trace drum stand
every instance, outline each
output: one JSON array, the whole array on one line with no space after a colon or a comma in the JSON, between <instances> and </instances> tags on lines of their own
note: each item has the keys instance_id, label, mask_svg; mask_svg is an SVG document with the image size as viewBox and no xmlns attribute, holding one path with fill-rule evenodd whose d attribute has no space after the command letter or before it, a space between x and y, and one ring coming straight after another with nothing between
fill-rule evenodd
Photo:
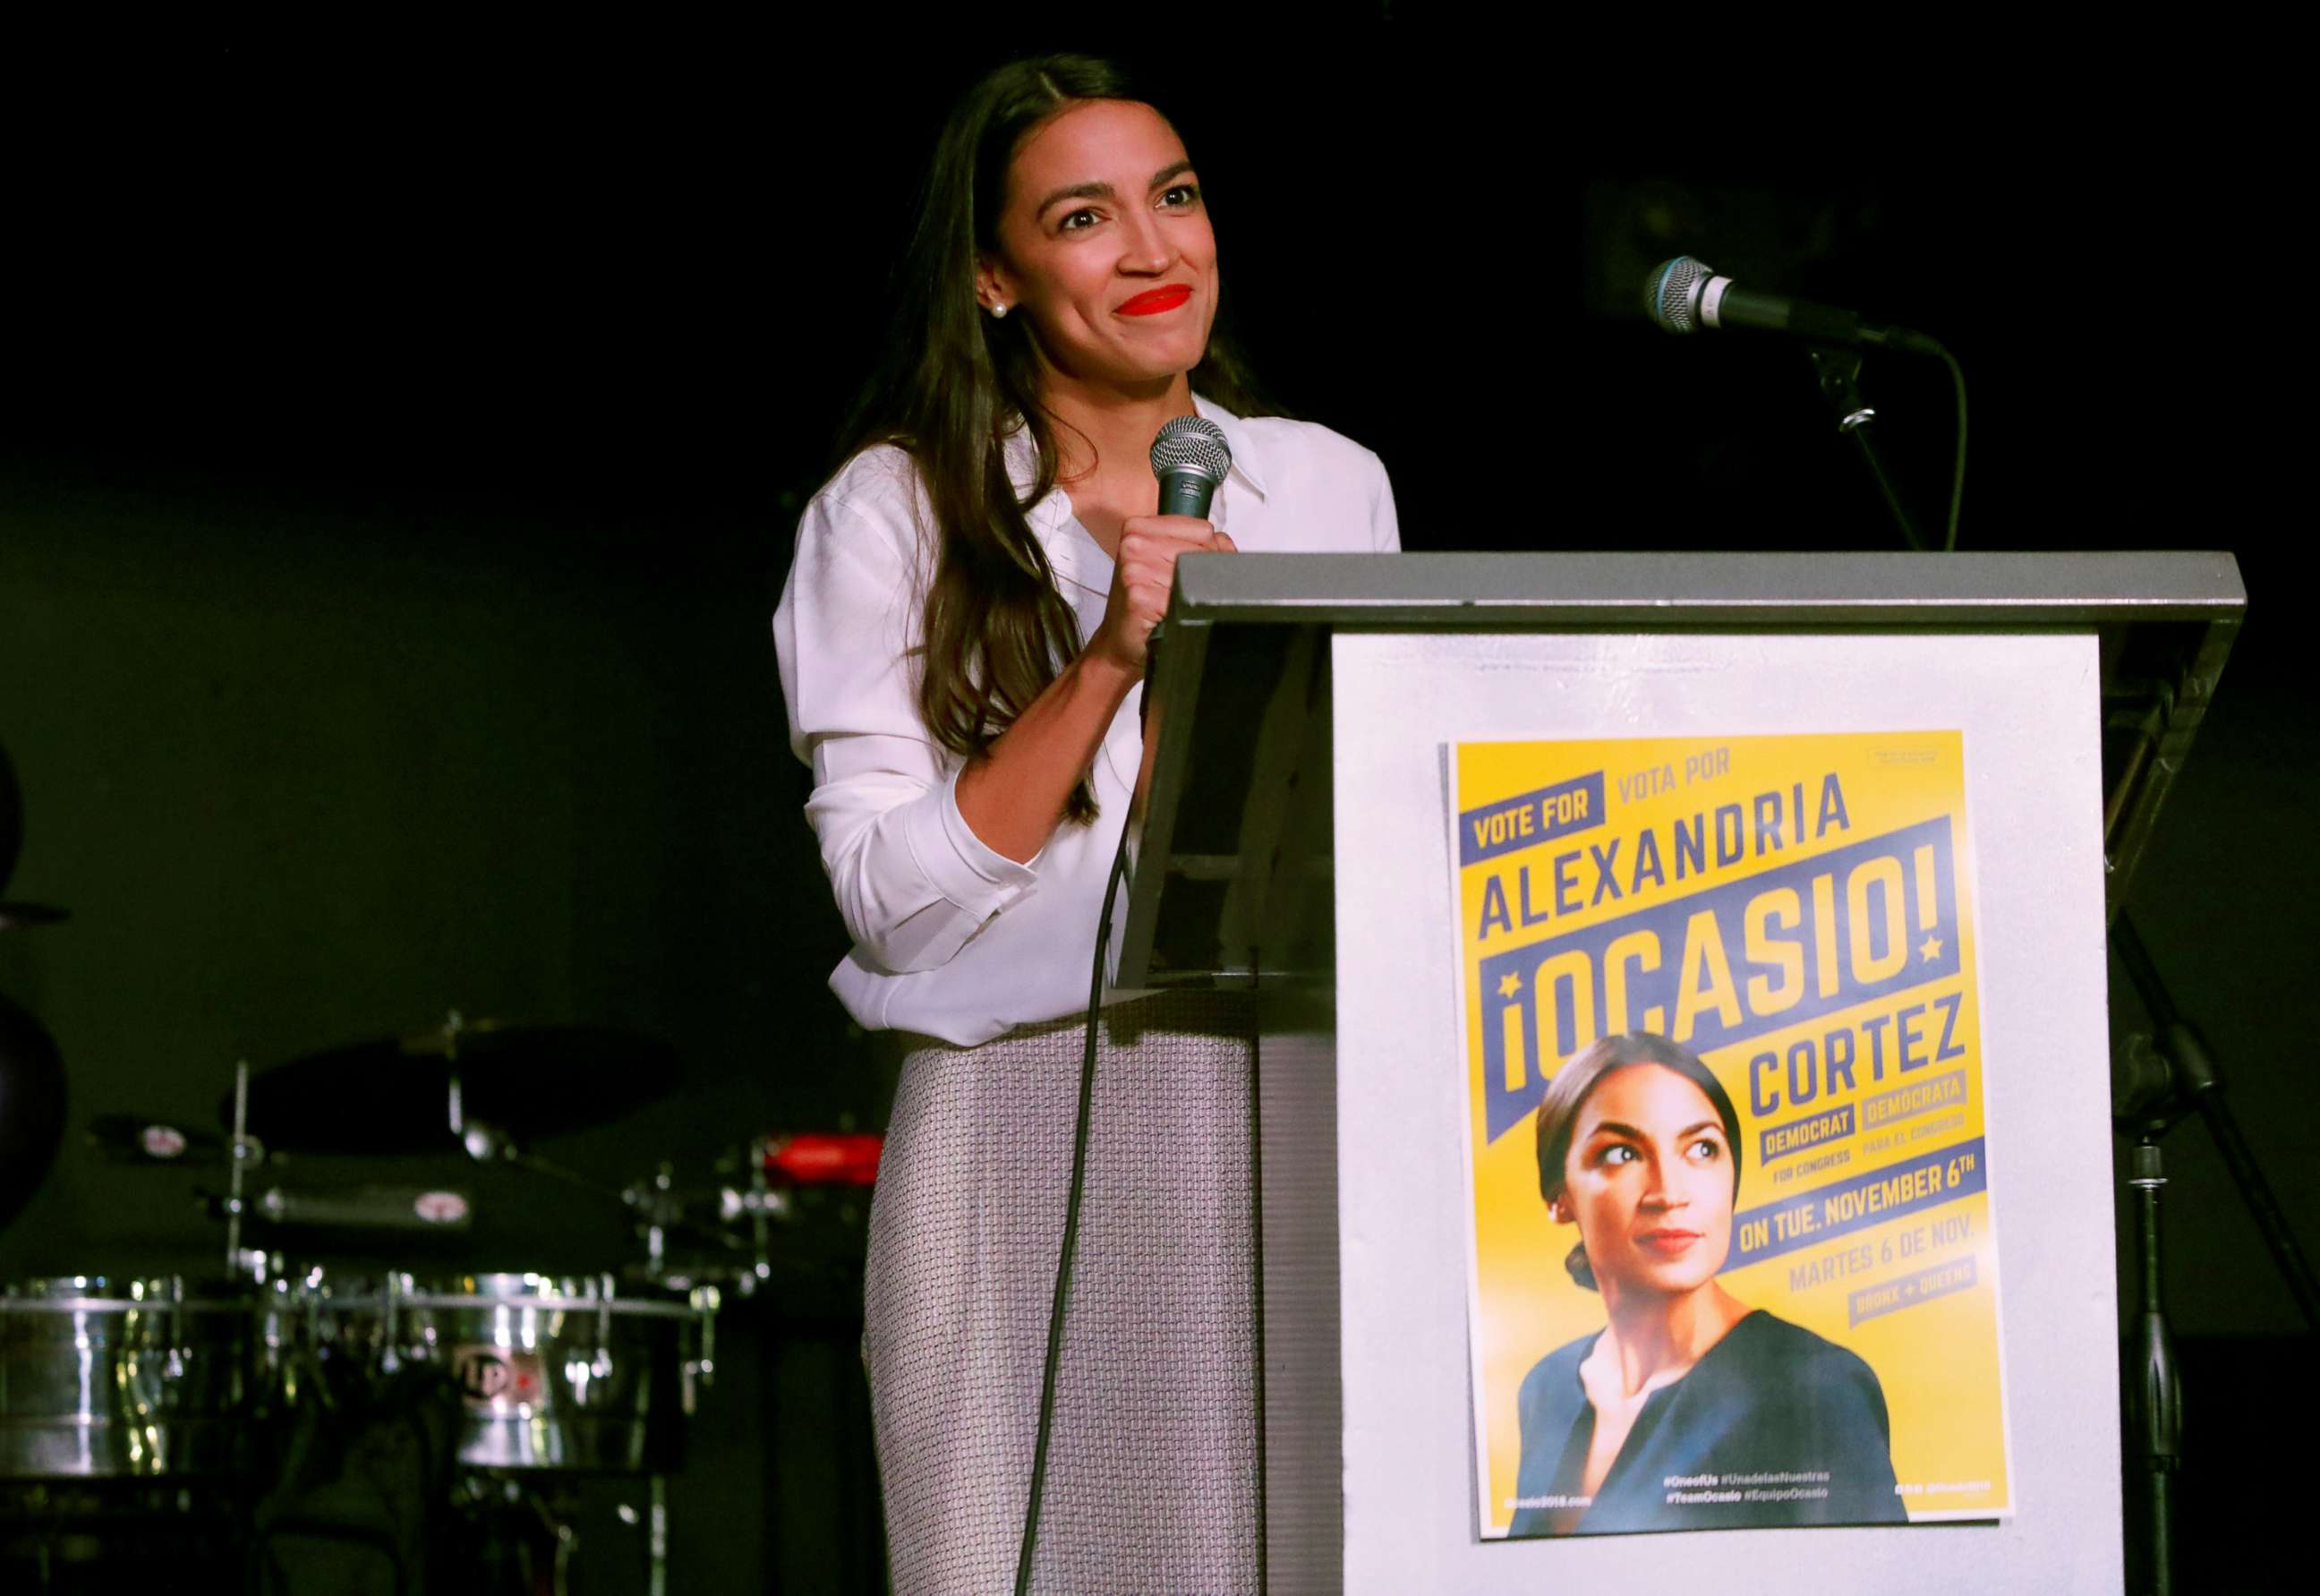
<instances>
[{"instance_id":1,"label":"drum stand","mask_svg":"<svg viewBox=\"0 0 2320 1596\"><path fill-rule=\"evenodd\" d=\"M667 1596L667 1549L668 1540L667 1480L665 1474L656 1473L649 1476L648 1492L648 1596Z\"/></svg>"},{"instance_id":2,"label":"drum stand","mask_svg":"<svg viewBox=\"0 0 2320 1596\"><path fill-rule=\"evenodd\" d=\"M244 1257L240 1244L243 1220L246 1211L245 1189L246 1171L262 1158L262 1148L247 1134L249 1068L247 1059L236 1062L233 1129L230 1149L229 1194L223 1210L227 1220L226 1270L228 1277L247 1279L264 1271L265 1258L261 1252L255 1260Z\"/></svg>"},{"instance_id":3,"label":"drum stand","mask_svg":"<svg viewBox=\"0 0 2320 1596\"><path fill-rule=\"evenodd\" d=\"M0 1494L0 1590L38 1593L168 1588L195 1595L229 1596L242 1590L237 1551L246 1538L248 1502L231 1483L68 1479L23 1483Z\"/></svg>"},{"instance_id":4,"label":"drum stand","mask_svg":"<svg viewBox=\"0 0 2320 1596\"><path fill-rule=\"evenodd\" d=\"M524 1596L567 1596L569 1564L578 1540L569 1519L569 1503L553 1500L517 1476L484 1474L465 1474L458 1483L456 1505L475 1542L473 1589L483 1591Z\"/></svg>"},{"instance_id":5,"label":"drum stand","mask_svg":"<svg viewBox=\"0 0 2320 1596\"><path fill-rule=\"evenodd\" d=\"M2132 923L2123 913L2113 926L2111 940L2150 1018L2158 1039L2134 1034L2114 1063L2113 1117L2121 1134L2134 1138L2129 1183L2134 1192L2139 1300L2126 1396L2144 1481L2146 1588L2157 1596L2170 1596L2180 1480L2182 1465L2180 1371L2162 1305L2158 1200L2166 1182L2159 1141L2194 1112L2204 1120L2278 1268L2309 1326L2320 1331L2320 1287L2225 1100L2222 1075L2199 1030L2180 1013Z\"/></svg>"},{"instance_id":6,"label":"drum stand","mask_svg":"<svg viewBox=\"0 0 2320 1596\"><path fill-rule=\"evenodd\" d=\"M521 1596L567 1596L569 1565L580 1548L580 1537L571 1520L577 1505L568 1488L562 1494L551 1494L548 1484L513 1474L477 1473L462 1479L459 1506L476 1540L479 1591L520 1592ZM656 1472L646 1477L647 1497L643 1510L623 1500L616 1510L621 1524L643 1530L648 1596L669 1596L668 1475Z\"/></svg>"}]
</instances>

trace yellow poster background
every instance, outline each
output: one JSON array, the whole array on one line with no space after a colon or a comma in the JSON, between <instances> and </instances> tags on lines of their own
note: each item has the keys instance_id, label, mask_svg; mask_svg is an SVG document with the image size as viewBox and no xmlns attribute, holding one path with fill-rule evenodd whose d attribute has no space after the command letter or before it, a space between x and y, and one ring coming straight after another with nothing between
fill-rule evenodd
<instances>
[{"instance_id":1,"label":"yellow poster background","mask_svg":"<svg viewBox=\"0 0 2320 1596\"><path fill-rule=\"evenodd\" d=\"M1525 1375L1544 1355L1604 1327L1602 1301L1564 1272L1574 1230L1552 1222L1540 1195L1533 1114L1490 1136L1484 963L1930 821L1947 821L1954 889L1955 967L1946 974L1785 1026L1770 1015L1736 1044L1701 1047L1709 1002L1643 1027L1641 1014L1593 1013L1567 1050L1521 1034L1518 1020L1499 1013L1500 1088L1536 1091L1567 1056L1608 1029L1659 1029L1699 1053L1738 1109L1745 1153L1736 1212L1852 1188L1880 1172L1949 1152L1935 1176L1954 1187L1988 1182L1971 863L1959 732L1464 743L1454 747L1451 866L1455 875L1473 1212L1470 1303L1482 1534L1504 1536L1512 1515L1520 1449L1516 1395ZM1891 1462L1911 1520L1994 1517L2011 1510L1992 1200L1983 1187L1754 1262L1743 1262L1738 1236L1720 1283L1735 1296L1853 1350L1877 1373L1891 1415ZM1963 1093L1937 1107L1828 1139L1767 1164L1759 1155L1763 1132L1910 1085L1896 1061L1880 1081L1858 1066L1852 1091L1822 1087L1810 1102L1791 1102L1788 1070L1750 1066L1844 1029L1896 1038L1899 1011L1943 1002L1962 1056L1910 1075L1923 1080L1963 1070ZM1463 864L1478 821L1513 799L1600 775L1600 817L1529 844L1501 819L1500 853ZM1746 834L1765 794L1777 795L1781 845L1674 878L1668 844L1679 824L1712 835L1715 811L1739 803ZM1623 870L1647 830L1659 841L1666 882L1615 877L1620 896L1589 893L1592 859L1556 878L1556 857L1621 839ZM1857 1318L1856 1294L1971 1259L1971 1285ZM1736 944L1724 949L1733 989L1764 971ZM1831 780L1839 792L1844 823L1813 834ZM1714 959L1700 959L1695 986L1716 985ZM1762 1094L1769 1075L1781 1106L1762 1114Z\"/></svg>"}]
</instances>

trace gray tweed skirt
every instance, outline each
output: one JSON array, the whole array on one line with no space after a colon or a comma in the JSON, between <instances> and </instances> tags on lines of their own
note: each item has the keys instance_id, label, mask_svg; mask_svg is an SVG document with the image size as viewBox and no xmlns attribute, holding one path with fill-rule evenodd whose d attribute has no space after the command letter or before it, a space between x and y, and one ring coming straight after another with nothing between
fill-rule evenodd
<instances>
[{"instance_id":1,"label":"gray tweed skirt","mask_svg":"<svg viewBox=\"0 0 2320 1596\"><path fill-rule=\"evenodd\" d=\"M1234 1596L1255 1590L1257 1561L1255 1310L1248 1106L1255 1008L1236 994L1184 993L1143 999L1107 1011L1094 1090L1081 1225L1056 1392L1033 1588L1044 1596ZM1033 1461L1040 1383L1070 1168L1083 1023L1074 1020L1023 1028L976 1048L904 1035L902 1066L870 1220L865 1337L893 1591L986 1596L1011 1590Z\"/></svg>"}]
</instances>

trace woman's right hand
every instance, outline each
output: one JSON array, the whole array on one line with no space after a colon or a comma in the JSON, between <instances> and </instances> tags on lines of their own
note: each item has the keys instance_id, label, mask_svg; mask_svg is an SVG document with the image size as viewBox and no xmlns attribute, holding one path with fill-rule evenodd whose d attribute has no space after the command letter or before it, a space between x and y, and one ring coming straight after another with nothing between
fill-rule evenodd
<instances>
[{"instance_id":1,"label":"woman's right hand","mask_svg":"<svg viewBox=\"0 0 2320 1596\"><path fill-rule=\"evenodd\" d=\"M1115 574L1105 613L1087 650L1137 676L1145 669L1148 635L1164 615L1172 592L1175 562L1183 554L1195 552L1238 552L1231 540L1204 520L1183 516L1132 517L1123 521L1115 560Z\"/></svg>"}]
</instances>

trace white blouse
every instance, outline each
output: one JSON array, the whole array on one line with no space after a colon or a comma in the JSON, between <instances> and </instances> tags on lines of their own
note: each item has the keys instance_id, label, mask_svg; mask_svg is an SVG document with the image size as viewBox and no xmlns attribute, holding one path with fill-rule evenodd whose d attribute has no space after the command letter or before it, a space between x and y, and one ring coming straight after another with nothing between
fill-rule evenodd
<instances>
[{"instance_id":1,"label":"white blouse","mask_svg":"<svg viewBox=\"0 0 2320 1596\"><path fill-rule=\"evenodd\" d=\"M1064 823L1028 865L1010 861L976 839L958 812L954 787L965 760L937 744L921 723L915 692L921 599L932 560L923 491L908 454L891 444L857 454L807 505L773 627L793 750L812 766L815 785L806 810L854 948L829 981L847 1010L864 1028L908 1029L972 1046L1017 1026L1083 1011L1101 898L1141 758L1140 685L1116 715L1091 774L1099 818L1090 826ZM1237 418L1202 399L1196 408L1225 431L1234 464L1212 502L1210 521L1244 553L1396 551L1399 531L1390 483L1376 455L1322 426L1277 418ZM1085 639L1102 619L1113 563L1074 518L1067 494L1058 487L1027 512ZM1020 494L1034 480L1036 458L1027 433L1017 433L1007 461Z\"/></svg>"}]
</instances>

